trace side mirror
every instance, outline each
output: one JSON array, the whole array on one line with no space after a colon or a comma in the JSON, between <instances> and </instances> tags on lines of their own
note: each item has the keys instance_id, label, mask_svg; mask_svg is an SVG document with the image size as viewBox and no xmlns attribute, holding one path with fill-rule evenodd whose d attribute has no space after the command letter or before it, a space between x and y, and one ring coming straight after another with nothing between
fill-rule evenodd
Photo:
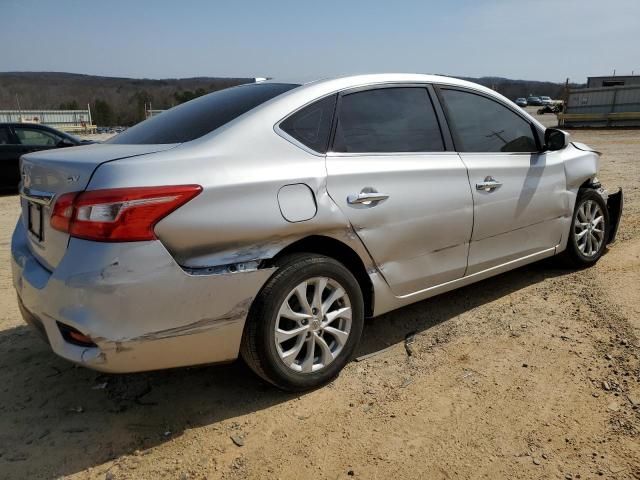
<instances>
[{"instance_id":1,"label":"side mirror","mask_svg":"<svg viewBox=\"0 0 640 480\"><path fill-rule=\"evenodd\" d=\"M566 132L558 129L552 128L546 128L544 135L544 151L556 151L561 150L567 147L569 143L569 134Z\"/></svg>"},{"instance_id":2,"label":"side mirror","mask_svg":"<svg viewBox=\"0 0 640 480\"><path fill-rule=\"evenodd\" d=\"M77 145L74 142L67 138L63 138L58 142L58 146L61 147L69 147Z\"/></svg>"}]
</instances>

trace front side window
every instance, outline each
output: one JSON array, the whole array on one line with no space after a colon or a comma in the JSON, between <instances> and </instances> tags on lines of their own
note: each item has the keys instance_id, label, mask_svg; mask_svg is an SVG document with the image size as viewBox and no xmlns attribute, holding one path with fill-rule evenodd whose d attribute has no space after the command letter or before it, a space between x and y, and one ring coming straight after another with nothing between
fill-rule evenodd
<instances>
[{"instance_id":1,"label":"front side window","mask_svg":"<svg viewBox=\"0 0 640 480\"><path fill-rule=\"evenodd\" d=\"M332 95L323 99L319 100L308 106L303 108L286 119L280 125L281 129L295 139L309 148L317 152L323 153L327 150L333 116L337 95Z\"/></svg>"},{"instance_id":2,"label":"front side window","mask_svg":"<svg viewBox=\"0 0 640 480\"><path fill-rule=\"evenodd\" d=\"M131 127L107 142L117 144L167 144L187 142L202 137L243 114L277 96L299 86L295 84L257 83L228 88L189 101Z\"/></svg>"},{"instance_id":3,"label":"front side window","mask_svg":"<svg viewBox=\"0 0 640 480\"><path fill-rule=\"evenodd\" d=\"M443 140L435 112L426 88L414 87L396 87L362 91L345 95L341 98L333 150L337 152L382 152L438 152L444 150Z\"/></svg>"},{"instance_id":4,"label":"front side window","mask_svg":"<svg viewBox=\"0 0 640 480\"><path fill-rule=\"evenodd\" d=\"M530 123L506 107L495 101L483 96L458 90L442 89L441 92L450 125L455 141L457 150L463 152L536 152L538 148Z\"/></svg>"},{"instance_id":5,"label":"front side window","mask_svg":"<svg viewBox=\"0 0 640 480\"><path fill-rule=\"evenodd\" d=\"M20 127L15 127L14 129L20 143L20 144L30 146L56 146L61 140L61 138L49 132L43 130Z\"/></svg>"}]
</instances>

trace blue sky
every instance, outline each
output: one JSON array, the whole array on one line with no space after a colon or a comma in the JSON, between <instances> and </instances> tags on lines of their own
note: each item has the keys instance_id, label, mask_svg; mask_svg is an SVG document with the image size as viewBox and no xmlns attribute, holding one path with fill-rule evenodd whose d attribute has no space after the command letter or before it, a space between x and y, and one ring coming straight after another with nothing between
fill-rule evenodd
<instances>
[{"instance_id":1,"label":"blue sky","mask_svg":"<svg viewBox=\"0 0 640 480\"><path fill-rule=\"evenodd\" d=\"M615 68L619 74L640 73L640 0L444 0L431 2L426 0L344 1L166 0L0 0L1 41L0 71L61 71L116 76L159 78L201 76L267 76L279 78L311 78L350 73L379 72L440 73L463 76L502 76L515 78L562 81L568 76L574 81L584 81L588 75L610 74Z\"/></svg>"}]
</instances>

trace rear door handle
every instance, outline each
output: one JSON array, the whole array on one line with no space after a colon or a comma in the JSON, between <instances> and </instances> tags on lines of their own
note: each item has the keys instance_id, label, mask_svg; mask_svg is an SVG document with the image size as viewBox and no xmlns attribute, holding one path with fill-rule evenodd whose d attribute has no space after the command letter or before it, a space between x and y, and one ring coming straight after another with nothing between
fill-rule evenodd
<instances>
[{"instance_id":1,"label":"rear door handle","mask_svg":"<svg viewBox=\"0 0 640 480\"><path fill-rule=\"evenodd\" d=\"M358 195L352 194L347 197L347 202L350 204L363 204L365 205L376 204L389 198L389 195L377 192L371 192L361 191Z\"/></svg>"},{"instance_id":2,"label":"rear door handle","mask_svg":"<svg viewBox=\"0 0 640 480\"><path fill-rule=\"evenodd\" d=\"M491 192L502 186L502 183L497 181L491 176L487 176L482 183L476 183L476 189L479 191Z\"/></svg>"}]
</instances>

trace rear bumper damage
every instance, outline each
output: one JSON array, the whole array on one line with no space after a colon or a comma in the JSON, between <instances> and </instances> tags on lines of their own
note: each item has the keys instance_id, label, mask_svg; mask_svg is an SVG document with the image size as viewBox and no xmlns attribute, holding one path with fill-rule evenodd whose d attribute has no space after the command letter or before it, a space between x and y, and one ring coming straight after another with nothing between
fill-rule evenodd
<instances>
[{"instance_id":1,"label":"rear bumper damage","mask_svg":"<svg viewBox=\"0 0 640 480\"><path fill-rule=\"evenodd\" d=\"M43 335L55 353L64 358L87 367L106 372L133 372L229 361L237 358L246 316L253 300L274 269L262 269L205 275L191 275L179 266L159 241L127 243L102 243L71 239L65 256L53 272L46 270L31 253L27 244L24 226L19 222L12 239L12 261L13 281L25 320ZM69 327L90 338L90 346L70 342L64 327Z\"/></svg>"}]
</instances>

